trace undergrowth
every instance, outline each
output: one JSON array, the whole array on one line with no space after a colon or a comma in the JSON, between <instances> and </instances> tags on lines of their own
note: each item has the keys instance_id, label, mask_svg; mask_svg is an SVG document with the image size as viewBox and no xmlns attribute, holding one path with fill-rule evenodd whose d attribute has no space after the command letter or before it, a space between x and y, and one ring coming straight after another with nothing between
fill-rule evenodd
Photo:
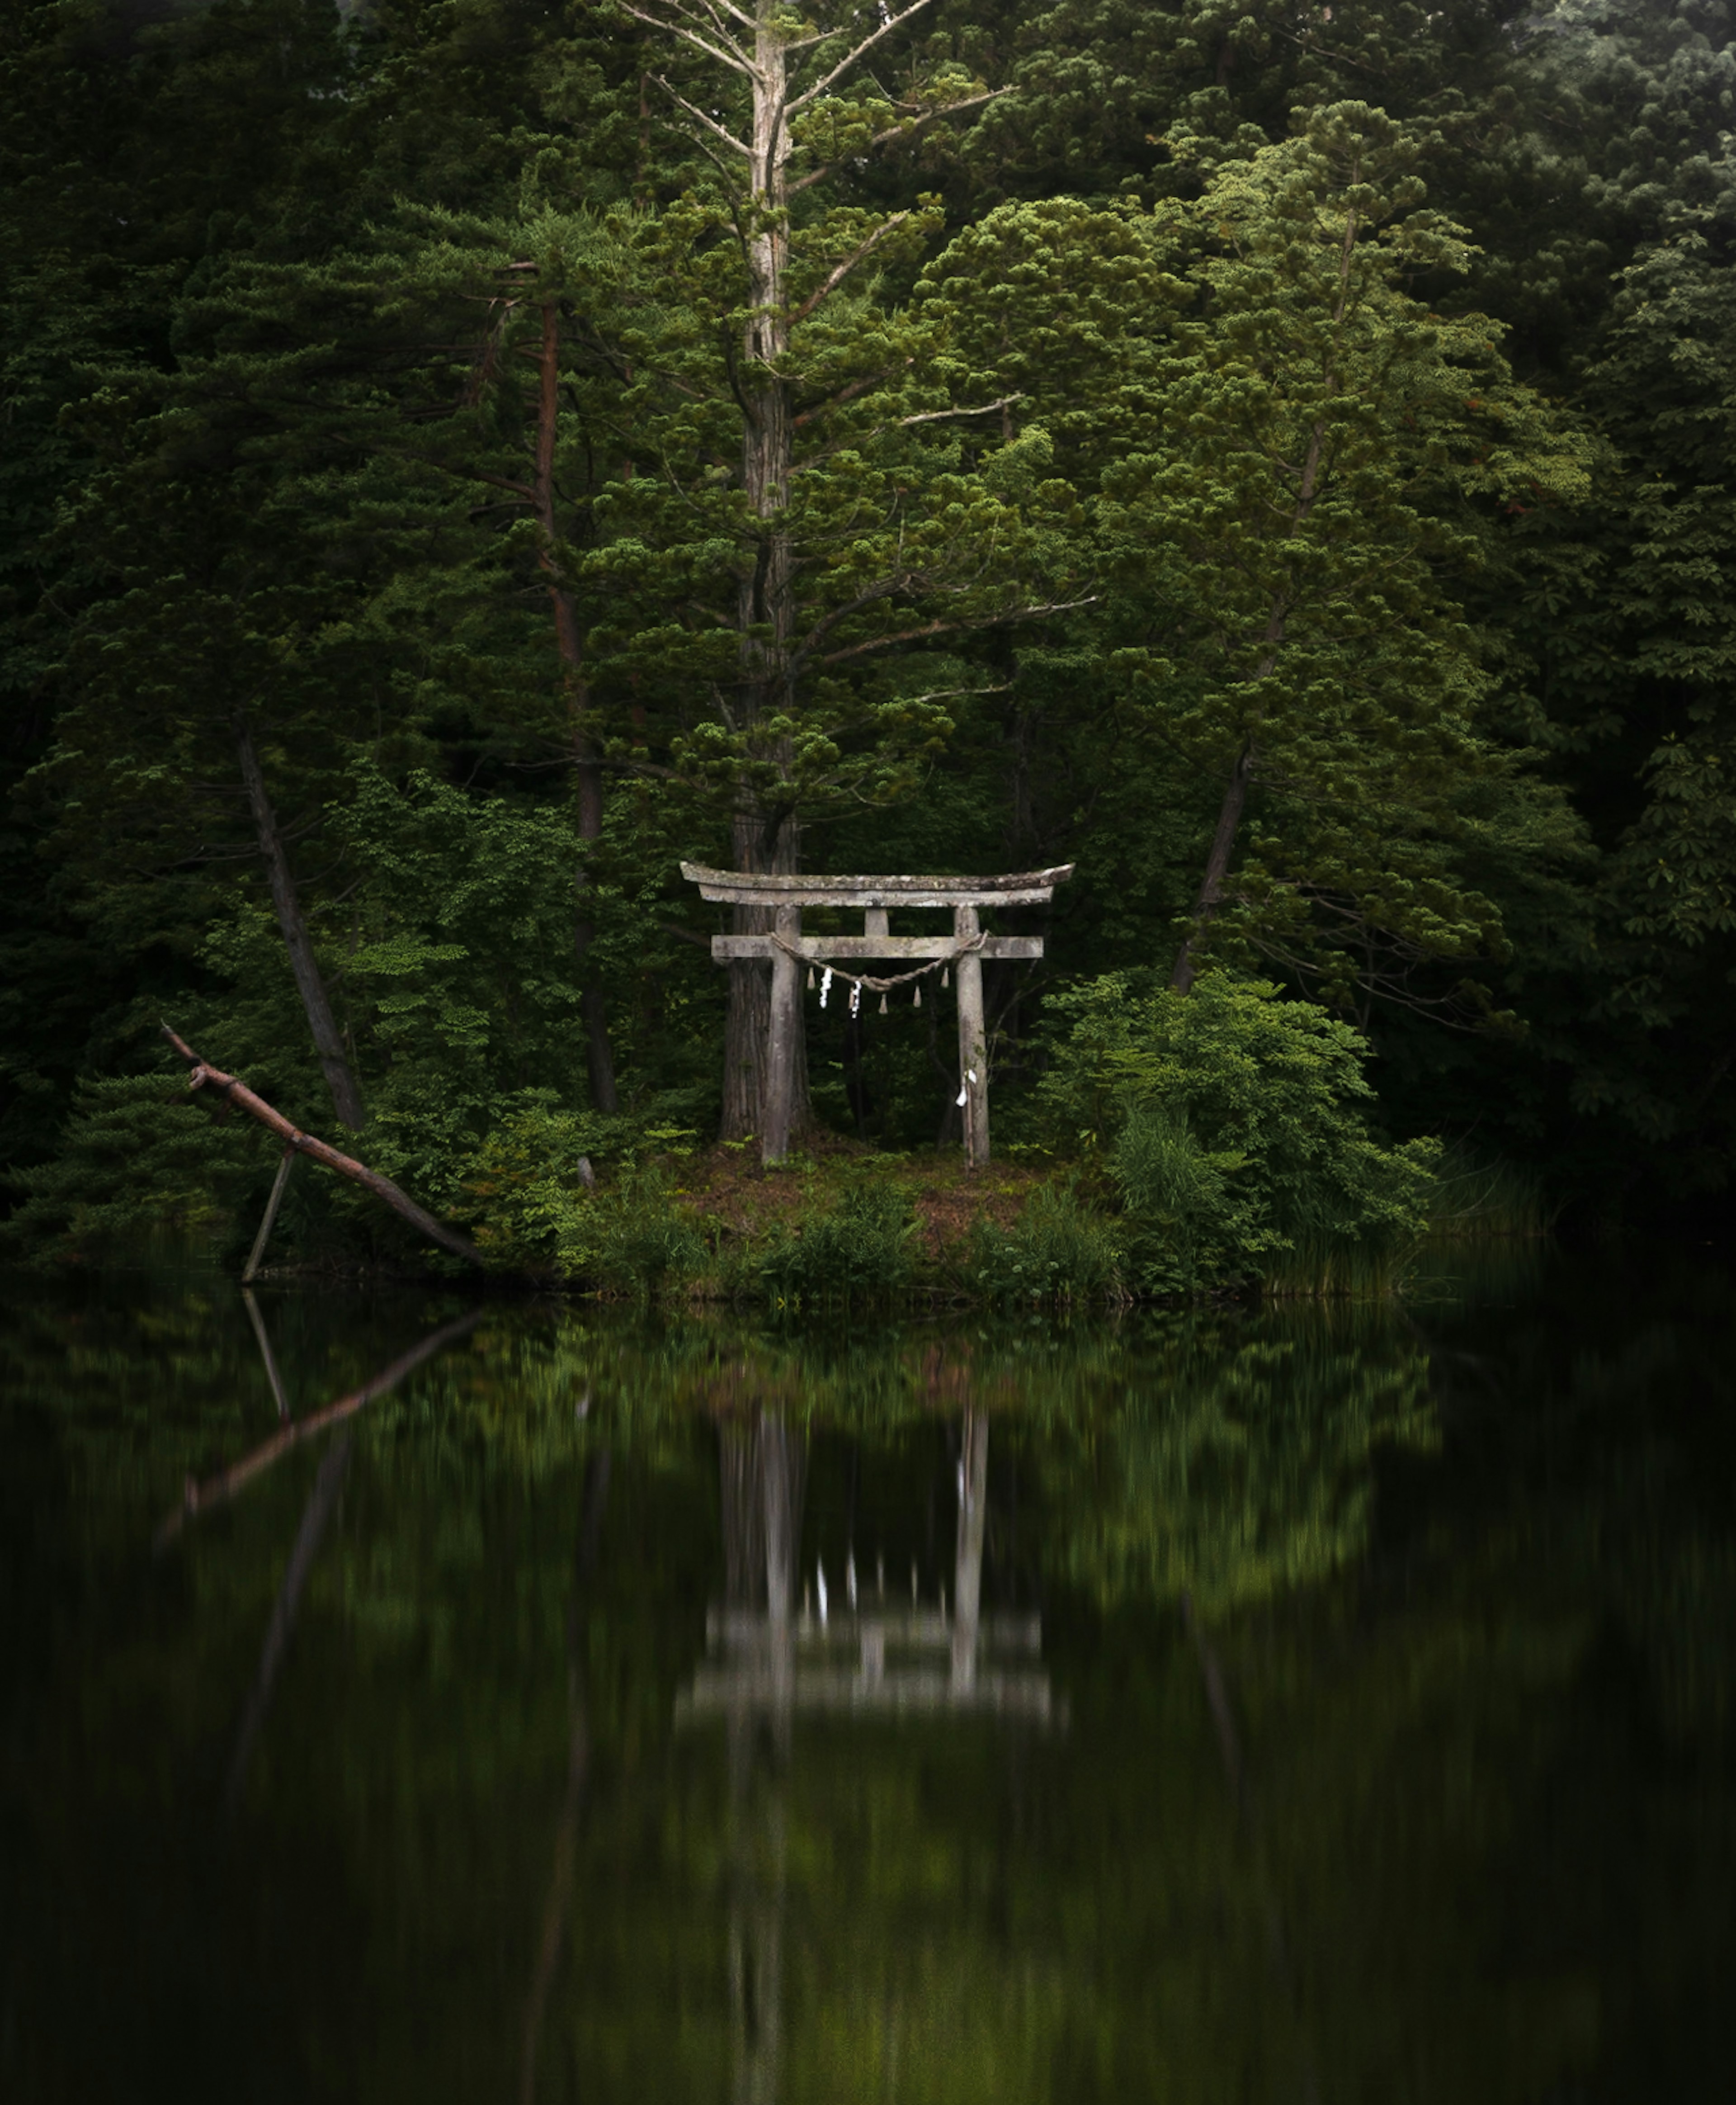
<instances>
[{"instance_id":1,"label":"undergrowth","mask_svg":"<svg viewBox=\"0 0 1736 2105\"><path fill-rule=\"evenodd\" d=\"M777 1307L816 1307L898 1294L910 1284L916 1224L908 1193L896 1185L868 1182L847 1187L832 1204L772 1230L753 1267L767 1298Z\"/></svg>"},{"instance_id":2,"label":"undergrowth","mask_svg":"<svg viewBox=\"0 0 1736 2105\"><path fill-rule=\"evenodd\" d=\"M1377 1133L1363 1039L1321 1008L1225 974L1205 977L1185 1000L1131 976L1111 976L1055 1000L1067 1024L1038 1097L1048 1124L1015 1157L971 1176L955 1155L880 1155L837 1137L815 1136L816 1152L764 1172L750 1144L701 1147L694 1104L674 1094L609 1118L566 1109L550 1092L529 1089L502 1100L484 1132L431 1164L417 1152L433 1142L382 1115L367 1134L368 1157L466 1227L493 1271L616 1298L712 1300L802 1310L931 1298L1060 1306L1262 1293L1276 1297L1381 1298L1405 1287L1424 1237L1475 1243L1542 1236L1553 1218L1541 1182L1528 1170L1426 1140L1391 1144ZM7 1240L29 1262L96 1258L163 1226L235 1240L250 1234L274 1163L274 1150L249 1123L218 1119L176 1083L139 1078L88 1085L56 1161L25 1173ZM416 1262L414 1246L359 1192L306 1171L279 1228L279 1261L321 1262L336 1240L391 1262Z\"/></svg>"},{"instance_id":3,"label":"undergrowth","mask_svg":"<svg viewBox=\"0 0 1736 2105\"><path fill-rule=\"evenodd\" d=\"M1008 1227L983 1220L972 1225L967 1279L976 1292L996 1302L1039 1303L1065 1306L1111 1296L1123 1299L1124 1255L1116 1223L1099 1209L1082 1200L1073 1186L1043 1184L1034 1190L1021 1215Z\"/></svg>"}]
</instances>

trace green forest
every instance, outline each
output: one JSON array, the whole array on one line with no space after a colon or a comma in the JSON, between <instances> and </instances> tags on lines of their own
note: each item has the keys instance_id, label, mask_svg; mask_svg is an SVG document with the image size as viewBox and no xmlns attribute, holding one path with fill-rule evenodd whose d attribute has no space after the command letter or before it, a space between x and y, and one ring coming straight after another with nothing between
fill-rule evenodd
<instances>
[{"instance_id":1,"label":"green forest","mask_svg":"<svg viewBox=\"0 0 1736 2105\"><path fill-rule=\"evenodd\" d=\"M1725 0L1332 0L781 4L773 0L9 0L0 32L0 1165L13 1255L89 1256L147 1222L229 1223L244 1249L278 1162L267 1135L187 1088L161 1025L516 1266L649 1281L728 1261L714 1222L742 1199L762 1111L767 968L712 963L712 935L765 924L701 903L681 863L752 873L997 873L1074 866L1050 906L993 918L1046 941L1041 963L985 965L997 1157L961 1249L989 1286L1194 1293L1332 1247L1395 1248L1473 1187L1614 1232L1716 1204L1736 1160L1736 42ZM911 1191L960 1153L952 996L932 979L855 1002L806 994L797 1154L752 1262L788 1289L915 1264ZM278 1249L315 1258L414 1249L377 1207L310 1170L289 1187Z\"/></svg>"}]
</instances>

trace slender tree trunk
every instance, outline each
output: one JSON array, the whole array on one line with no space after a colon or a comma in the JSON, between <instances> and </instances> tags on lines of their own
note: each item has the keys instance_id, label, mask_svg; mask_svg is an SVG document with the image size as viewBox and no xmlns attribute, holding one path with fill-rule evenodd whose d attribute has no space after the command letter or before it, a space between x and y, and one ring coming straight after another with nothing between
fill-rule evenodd
<instances>
[{"instance_id":1,"label":"slender tree trunk","mask_svg":"<svg viewBox=\"0 0 1736 2105\"><path fill-rule=\"evenodd\" d=\"M1233 767L1226 788L1194 909L1190 929L1181 946L1172 972L1171 990L1184 995L1189 992L1196 976L1198 954L1221 903L1224 886L1246 802L1248 780L1256 754L1252 739L1245 744Z\"/></svg>"},{"instance_id":2,"label":"slender tree trunk","mask_svg":"<svg viewBox=\"0 0 1736 2105\"><path fill-rule=\"evenodd\" d=\"M581 632L573 595L561 579L555 556L556 533L554 467L559 409L559 311L551 299L542 303L538 435L534 487L537 516L542 533L538 559L547 575L572 736L580 836L588 842L601 837L603 802L600 771L591 740ZM581 995L591 1097L596 1110L613 1114L618 1104L603 994L592 978L587 978ZM574 951L582 973L596 932L582 902L574 924ZM581 896L587 883L582 874Z\"/></svg>"},{"instance_id":3,"label":"slender tree trunk","mask_svg":"<svg viewBox=\"0 0 1736 2105\"><path fill-rule=\"evenodd\" d=\"M760 0L755 43L754 105L744 246L748 278L748 315L743 342L743 487L760 529L739 597L743 678L739 726L761 758L787 766L792 757L785 740L756 740L757 727L788 707L788 653L795 625L793 551L782 522L793 465L794 411L783 362L789 345L785 280L788 255L786 166L791 150L787 123L788 30L778 21L774 0ZM737 1141L761 1131L770 996L770 969L763 961L739 961L731 964L726 1028L722 1137ZM769 814L754 793L744 788L731 830L735 869L793 874L799 866L799 832L792 816ZM798 1026L792 1071L792 1133L811 1124L804 1031ZM772 922L766 909L741 906L731 917L737 933L766 933Z\"/></svg>"},{"instance_id":4,"label":"slender tree trunk","mask_svg":"<svg viewBox=\"0 0 1736 2105\"><path fill-rule=\"evenodd\" d=\"M226 1812L232 1817L239 1808L252 1752L265 1720L281 1665L292 1635L299 1604L325 1531L338 1501L348 1462L353 1431L346 1425L337 1437L322 1462L302 1516L268 1626L256 1678L238 1734L226 1781L224 1802Z\"/></svg>"},{"instance_id":5,"label":"slender tree trunk","mask_svg":"<svg viewBox=\"0 0 1736 2105\"><path fill-rule=\"evenodd\" d=\"M1171 991L1188 994L1197 976L1198 955L1222 902L1223 891L1246 802L1248 780L1257 758L1255 728L1248 728L1227 784L1188 934L1182 943L1172 971ZM1317 495L1323 461L1325 428L1317 421L1312 431L1291 516L1294 528L1307 519ZM1282 593L1273 596L1260 658L1252 679L1256 689L1275 669L1286 632L1290 609ZM1345 293L1341 286L1337 320L1341 319ZM1341 268L1348 273L1348 248Z\"/></svg>"},{"instance_id":6,"label":"slender tree trunk","mask_svg":"<svg viewBox=\"0 0 1736 2105\"><path fill-rule=\"evenodd\" d=\"M366 1121L363 1098L339 1032L297 897L296 887L266 785L251 730L244 714L234 718L238 754L261 854L266 865L274 908L314 1043L340 1121L351 1131L360 1130Z\"/></svg>"}]
</instances>

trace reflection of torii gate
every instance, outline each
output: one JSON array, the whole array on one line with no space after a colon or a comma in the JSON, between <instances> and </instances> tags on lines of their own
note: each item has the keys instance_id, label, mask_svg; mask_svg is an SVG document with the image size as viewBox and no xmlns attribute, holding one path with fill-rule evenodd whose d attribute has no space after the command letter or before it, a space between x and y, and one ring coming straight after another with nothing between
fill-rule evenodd
<instances>
[{"instance_id":1,"label":"reflection of torii gate","mask_svg":"<svg viewBox=\"0 0 1736 2105\"><path fill-rule=\"evenodd\" d=\"M736 2105L774 2105L780 2093L783 2052L783 1935L786 1892L786 1842L782 1778L791 1754L797 1713L864 1718L995 1715L1063 1726L1067 1714L1040 1665L1041 1619L1038 1615L982 1614L981 1585L987 1508L988 1417L968 1407L964 1415L952 1604L923 1605L913 1584L909 1609L888 1600L881 1566L871 1591L857 1584L852 1549L836 1612L819 1564L797 1607L799 1553L806 1470L806 1441L773 1414L720 1427L726 1596L707 1613L707 1657L676 1703L676 1723L721 1717L726 1722L734 1820L729 1964L734 2014ZM758 1821L748 1817L756 1750L769 1740L773 1777Z\"/></svg>"},{"instance_id":2,"label":"reflection of torii gate","mask_svg":"<svg viewBox=\"0 0 1736 2105\"><path fill-rule=\"evenodd\" d=\"M986 1516L988 1417L972 1409L965 1413L952 1610L943 1584L937 1605L889 1598L881 1571L872 1589L859 1585L853 1565L835 1575L845 1597L835 1603L820 1566L798 1612L795 1592L806 1458L786 1426L768 1416L752 1428L722 1428L726 1589L724 1603L707 1613L707 1658L678 1706L677 1718L724 1715L734 1735L764 1723L776 1748L786 1749L796 1712L870 1715L982 1710L1049 1722L1055 1713L1048 1677L1033 1661L1041 1655L1041 1618L1035 1614L982 1614L981 1582Z\"/></svg>"},{"instance_id":3,"label":"reflection of torii gate","mask_svg":"<svg viewBox=\"0 0 1736 2105\"><path fill-rule=\"evenodd\" d=\"M967 1166L977 1169L988 1161L988 1067L981 968L984 959L1031 961L1043 955L1042 937L987 936L981 931L979 909L984 906L1045 904L1073 865L993 877L856 876L826 878L725 872L684 861L681 871L707 901L760 909L773 916L770 932L713 936L713 959L770 959L773 968L761 1137L763 1161L780 1161L788 1152L792 1116L801 965L838 963L842 976L877 990L954 965L957 974L960 1094ZM953 936L894 936L888 932L888 909L891 907L953 909ZM853 908L864 914L862 936L803 936L800 920L803 906ZM880 959L904 961L908 969L882 979L843 970L843 963Z\"/></svg>"}]
</instances>

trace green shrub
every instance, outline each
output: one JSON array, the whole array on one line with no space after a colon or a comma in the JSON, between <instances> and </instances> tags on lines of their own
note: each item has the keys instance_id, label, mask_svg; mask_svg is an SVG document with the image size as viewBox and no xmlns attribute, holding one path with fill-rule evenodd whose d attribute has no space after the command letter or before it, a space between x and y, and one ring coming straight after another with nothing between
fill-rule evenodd
<instances>
[{"instance_id":1,"label":"green shrub","mask_svg":"<svg viewBox=\"0 0 1736 2105\"><path fill-rule=\"evenodd\" d=\"M678 1204L665 1173L654 1169L629 1169L608 1189L591 1196L583 1208L576 1210L572 1230L560 1251L562 1270L605 1289L653 1298L671 1285L690 1280L706 1268L709 1255L702 1228L690 1213Z\"/></svg>"},{"instance_id":2,"label":"green shrub","mask_svg":"<svg viewBox=\"0 0 1736 2105\"><path fill-rule=\"evenodd\" d=\"M643 1205L660 1217L672 1210L666 1178L641 1174L643 1165L659 1156L689 1153L694 1129L671 1122L672 1106L662 1098L640 1114L575 1113L561 1108L553 1092L532 1089L512 1097L465 1165L462 1187L475 1239L492 1261L511 1267L582 1271L600 1262L604 1240L618 1254L627 1248L626 1217ZM585 1180L587 1165L592 1178L604 1177L609 1188L602 1191Z\"/></svg>"},{"instance_id":3,"label":"green shrub","mask_svg":"<svg viewBox=\"0 0 1736 2105\"><path fill-rule=\"evenodd\" d=\"M1381 1276L1423 1231L1439 1143L1427 1140L1384 1147L1368 1129L1365 1040L1315 1004L1283 999L1272 985L1211 974L1185 997L1113 974L1063 998L1074 1021L1042 1091L1053 1115L1088 1145L1104 1146L1127 1224L1128 1254L1135 1282L1149 1292L1185 1292L1282 1271L1287 1254L1308 1252L1305 1271L1326 1289L1350 1281L1354 1270L1332 1256L1353 1248L1381 1257Z\"/></svg>"},{"instance_id":4,"label":"green shrub","mask_svg":"<svg viewBox=\"0 0 1736 2105\"><path fill-rule=\"evenodd\" d=\"M898 1291L908 1281L915 1224L908 1195L894 1185L864 1182L846 1190L828 1211L813 1214L774 1236L758 1263L759 1277L776 1300L795 1304L846 1301Z\"/></svg>"},{"instance_id":5,"label":"green shrub","mask_svg":"<svg viewBox=\"0 0 1736 2105\"><path fill-rule=\"evenodd\" d=\"M1080 1200L1071 1187L1042 1185L1035 1188L1021 1216L1008 1227L980 1219L974 1225L971 1239L971 1283L980 1291L998 1300L1070 1303L1109 1293L1119 1283L1122 1254L1112 1223Z\"/></svg>"},{"instance_id":6,"label":"green shrub","mask_svg":"<svg viewBox=\"0 0 1736 2105\"><path fill-rule=\"evenodd\" d=\"M1130 1228L1131 1252L1139 1285L1147 1292L1192 1294L1240 1276L1249 1256L1271 1246L1247 1195L1237 1187L1236 1173L1247 1167L1246 1155L1203 1146L1192 1128L1185 1107L1130 1106L1112 1144L1109 1169Z\"/></svg>"},{"instance_id":7,"label":"green shrub","mask_svg":"<svg viewBox=\"0 0 1736 2105\"><path fill-rule=\"evenodd\" d=\"M605 1184L590 1189L575 1178L570 1187L561 1184L552 1173L538 1187L538 1197L519 1215L523 1240L509 1245L498 1231L483 1245L489 1255L519 1268L544 1270L594 1291L649 1298L705 1270L710 1258L702 1227L680 1202L667 1173L660 1164L628 1164Z\"/></svg>"}]
</instances>

